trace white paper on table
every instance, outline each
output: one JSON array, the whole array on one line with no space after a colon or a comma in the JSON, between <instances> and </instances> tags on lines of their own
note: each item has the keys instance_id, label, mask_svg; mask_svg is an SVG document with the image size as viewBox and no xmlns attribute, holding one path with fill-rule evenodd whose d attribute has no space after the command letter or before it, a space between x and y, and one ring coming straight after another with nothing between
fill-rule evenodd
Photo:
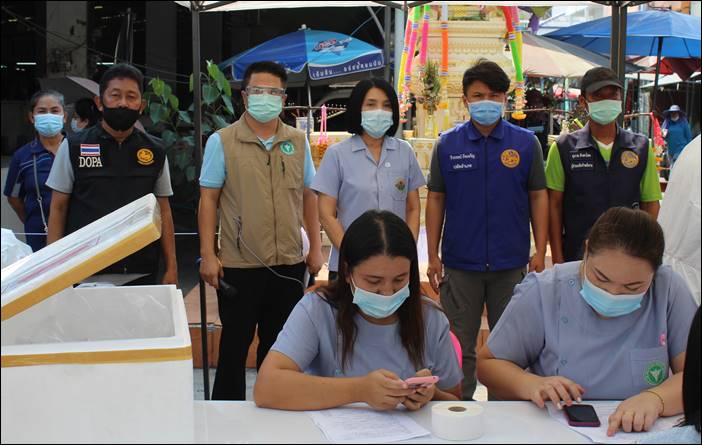
<instances>
[{"instance_id":1,"label":"white paper on table","mask_svg":"<svg viewBox=\"0 0 702 445\"><path fill-rule=\"evenodd\" d=\"M613 414L621 402L619 401L606 401L596 402L588 401L584 404L589 404L593 406L601 423L600 427L574 427L569 425L566 417L564 411L559 411L550 401L547 405L550 416L560 423L577 432L587 437L596 443L617 444L630 444L640 440L645 433L641 432L637 432L627 433L620 429L615 435L611 437L607 436L608 422L609 416ZM649 433L667 430L673 427L679 423L683 416L675 416L671 417L665 417L657 419Z\"/></svg>"},{"instance_id":2,"label":"white paper on table","mask_svg":"<svg viewBox=\"0 0 702 445\"><path fill-rule=\"evenodd\" d=\"M380 443L406 440L431 434L402 412L398 411L389 411L379 412L365 405L358 406L352 405L346 407L317 411L311 411L307 412L315 424L332 443Z\"/></svg>"}]
</instances>

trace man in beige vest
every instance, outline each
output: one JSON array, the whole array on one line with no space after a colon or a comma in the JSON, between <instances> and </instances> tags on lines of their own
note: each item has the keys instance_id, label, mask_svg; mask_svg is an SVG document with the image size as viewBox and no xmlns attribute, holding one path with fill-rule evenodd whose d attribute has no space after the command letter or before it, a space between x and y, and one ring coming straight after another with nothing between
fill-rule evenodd
<instances>
[{"instance_id":1,"label":"man in beige vest","mask_svg":"<svg viewBox=\"0 0 702 445\"><path fill-rule=\"evenodd\" d=\"M219 311L223 326L217 371L212 396L213 400L245 400L245 363L249 346L258 325L259 342L257 353L257 369L262 362L292 310L304 293L304 279L306 268L313 276L323 264L316 194L309 188L315 173L308 142L304 133L283 123L279 118L285 100L286 72L281 65L271 62L257 62L247 67L242 85L242 93L247 110L237 122L213 134L207 141L200 179L201 193L198 218L202 259L200 273L205 282L219 289L219 279L236 288L235 297L218 291ZM305 261L301 233L303 225L310 237L310 251ZM218 208L221 233L219 254L214 251Z\"/></svg>"}]
</instances>

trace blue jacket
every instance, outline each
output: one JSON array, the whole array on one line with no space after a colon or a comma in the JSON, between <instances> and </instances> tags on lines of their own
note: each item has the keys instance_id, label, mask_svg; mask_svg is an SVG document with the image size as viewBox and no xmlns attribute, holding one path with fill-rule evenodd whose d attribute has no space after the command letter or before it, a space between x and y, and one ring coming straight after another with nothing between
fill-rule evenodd
<instances>
[{"instance_id":1,"label":"blue jacket","mask_svg":"<svg viewBox=\"0 0 702 445\"><path fill-rule=\"evenodd\" d=\"M446 186L445 207L445 221L442 245L442 261L448 267L462 270L481 271L496 271L523 267L529 262L530 244L530 211L528 189L528 182L534 151L534 133L501 120L489 136L484 138L470 121L442 134L437 148L441 172Z\"/></svg>"}]
</instances>

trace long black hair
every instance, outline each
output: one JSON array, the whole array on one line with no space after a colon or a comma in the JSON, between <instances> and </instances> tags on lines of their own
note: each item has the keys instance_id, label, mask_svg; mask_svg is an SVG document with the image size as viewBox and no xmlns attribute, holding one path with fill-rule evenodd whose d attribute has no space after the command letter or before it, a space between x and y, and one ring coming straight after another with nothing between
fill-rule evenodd
<instances>
[{"instance_id":1,"label":"long black hair","mask_svg":"<svg viewBox=\"0 0 702 445\"><path fill-rule=\"evenodd\" d=\"M699 434L700 430L700 337L700 309L699 306L691 325L688 339L683 377L683 401L685 418L684 423L686 425L694 426Z\"/></svg>"},{"instance_id":2,"label":"long black hair","mask_svg":"<svg viewBox=\"0 0 702 445\"><path fill-rule=\"evenodd\" d=\"M411 262L409 284L410 296L400 307L396 313L399 319L401 341L411 360L418 369L422 368L424 359L425 325L423 314L417 251L414 238L408 226L401 218L389 211L370 210L364 213L349 226L344 235L340 248L338 277L335 282L323 288L319 292L337 311L337 328L342 337L342 368L344 368L353 351L358 329L353 319L359 310L353 302L353 294L347 280L355 267L369 258L379 255L407 258Z\"/></svg>"}]
</instances>

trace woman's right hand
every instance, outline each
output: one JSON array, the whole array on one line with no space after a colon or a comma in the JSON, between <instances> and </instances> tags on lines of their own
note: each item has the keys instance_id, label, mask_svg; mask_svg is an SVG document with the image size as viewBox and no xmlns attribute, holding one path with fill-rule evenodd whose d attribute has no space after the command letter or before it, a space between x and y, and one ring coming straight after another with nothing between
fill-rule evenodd
<instances>
[{"instance_id":1,"label":"woman's right hand","mask_svg":"<svg viewBox=\"0 0 702 445\"><path fill-rule=\"evenodd\" d=\"M548 377L533 376L535 377L527 386L528 398L540 408L544 408L546 402L550 400L560 411L564 405L571 406L574 401L581 402L585 389L580 385L567 378L558 376Z\"/></svg>"},{"instance_id":2,"label":"woman's right hand","mask_svg":"<svg viewBox=\"0 0 702 445\"><path fill-rule=\"evenodd\" d=\"M414 393L414 389L409 389L408 385L394 373L383 369L379 369L370 373L363 377L361 385L361 400L377 410L389 410L393 409L399 404L403 403L406 397Z\"/></svg>"},{"instance_id":3,"label":"woman's right hand","mask_svg":"<svg viewBox=\"0 0 702 445\"><path fill-rule=\"evenodd\" d=\"M206 255L202 257L200 265L200 275L203 280L204 281L218 290L219 280L224 275L221 263L216 255Z\"/></svg>"}]
</instances>

